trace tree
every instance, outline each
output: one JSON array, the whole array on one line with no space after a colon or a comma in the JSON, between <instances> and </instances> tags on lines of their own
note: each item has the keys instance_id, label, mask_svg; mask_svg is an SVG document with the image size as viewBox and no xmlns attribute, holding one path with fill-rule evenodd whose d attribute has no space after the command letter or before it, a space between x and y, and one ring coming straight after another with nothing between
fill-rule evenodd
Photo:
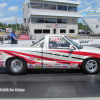
<instances>
[{"instance_id":1,"label":"tree","mask_svg":"<svg viewBox=\"0 0 100 100\"><path fill-rule=\"evenodd\" d=\"M83 29L83 24L82 23L78 23L78 27L79 29Z\"/></svg>"},{"instance_id":2,"label":"tree","mask_svg":"<svg viewBox=\"0 0 100 100\"><path fill-rule=\"evenodd\" d=\"M8 27L12 27L12 25L10 24L8 24Z\"/></svg>"}]
</instances>

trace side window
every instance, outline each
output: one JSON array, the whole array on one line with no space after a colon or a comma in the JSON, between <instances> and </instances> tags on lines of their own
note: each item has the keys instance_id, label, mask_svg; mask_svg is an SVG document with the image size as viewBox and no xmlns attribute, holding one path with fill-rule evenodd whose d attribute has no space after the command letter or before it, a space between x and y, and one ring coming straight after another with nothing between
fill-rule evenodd
<instances>
[{"instance_id":1,"label":"side window","mask_svg":"<svg viewBox=\"0 0 100 100\"><path fill-rule=\"evenodd\" d=\"M57 36L53 36L52 38L52 35L49 39L49 49L64 49L69 48L70 43L64 38L62 37Z\"/></svg>"}]
</instances>

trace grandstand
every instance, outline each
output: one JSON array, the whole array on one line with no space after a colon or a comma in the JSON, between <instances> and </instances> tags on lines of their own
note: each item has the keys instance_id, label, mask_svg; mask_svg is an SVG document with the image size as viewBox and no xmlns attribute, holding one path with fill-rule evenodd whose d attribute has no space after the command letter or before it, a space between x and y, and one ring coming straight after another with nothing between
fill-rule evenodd
<instances>
[{"instance_id":1,"label":"grandstand","mask_svg":"<svg viewBox=\"0 0 100 100\"><path fill-rule=\"evenodd\" d=\"M99 34L100 36L100 19L92 18L83 18L83 20L85 23L90 29L92 31L91 34L98 35Z\"/></svg>"}]
</instances>

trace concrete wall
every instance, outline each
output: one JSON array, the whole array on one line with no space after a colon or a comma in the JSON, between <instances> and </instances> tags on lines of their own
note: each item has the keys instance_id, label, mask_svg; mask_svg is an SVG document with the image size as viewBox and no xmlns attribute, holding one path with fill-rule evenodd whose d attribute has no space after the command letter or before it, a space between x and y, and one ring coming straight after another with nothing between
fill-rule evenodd
<instances>
[{"instance_id":1,"label":"concrete wall","mask_svg":"<svg viewBox=\"0 0 100 100\"><path fill-rule=\"evenodd\" d=\"M50 34L54 34L53 31L53 29L56 29L56 34L60 34L68 36L77 36L78 34L78 25L77 24L73 25L75 24L71 25L65 24L57 24L60 26L64 25L67 27L65 28L46 28L46 25L48 25L48 23L44 24L32 24L28 25L30 26L30 34L35 36L34 37L34 38L39 39L46 34L34 34L34 30L37 29L50 29ZM60 33L60 29L66 29L66 33ZM71 29L74 29L75 31L75 33L69 33L70 28ZM52 23L51 25L56 25ZM50 24L49 23L49 25L50 25Z\"/></svg>"}]
</instances>

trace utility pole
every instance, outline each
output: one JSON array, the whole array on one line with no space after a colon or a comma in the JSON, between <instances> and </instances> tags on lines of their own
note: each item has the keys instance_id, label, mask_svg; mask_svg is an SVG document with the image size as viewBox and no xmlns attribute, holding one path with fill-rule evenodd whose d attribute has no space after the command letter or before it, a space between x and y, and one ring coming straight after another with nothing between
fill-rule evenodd
<instances>
[{"instance_id":1,"label":"utility pole","mask_svg":"<svg viewBox=\"0 0 100 100\"><path fill-rule=\"evenodd\" d=\"M16 24L16 34L17 32L17 16L15 16Z\"/></svg>"}]
</instances>

